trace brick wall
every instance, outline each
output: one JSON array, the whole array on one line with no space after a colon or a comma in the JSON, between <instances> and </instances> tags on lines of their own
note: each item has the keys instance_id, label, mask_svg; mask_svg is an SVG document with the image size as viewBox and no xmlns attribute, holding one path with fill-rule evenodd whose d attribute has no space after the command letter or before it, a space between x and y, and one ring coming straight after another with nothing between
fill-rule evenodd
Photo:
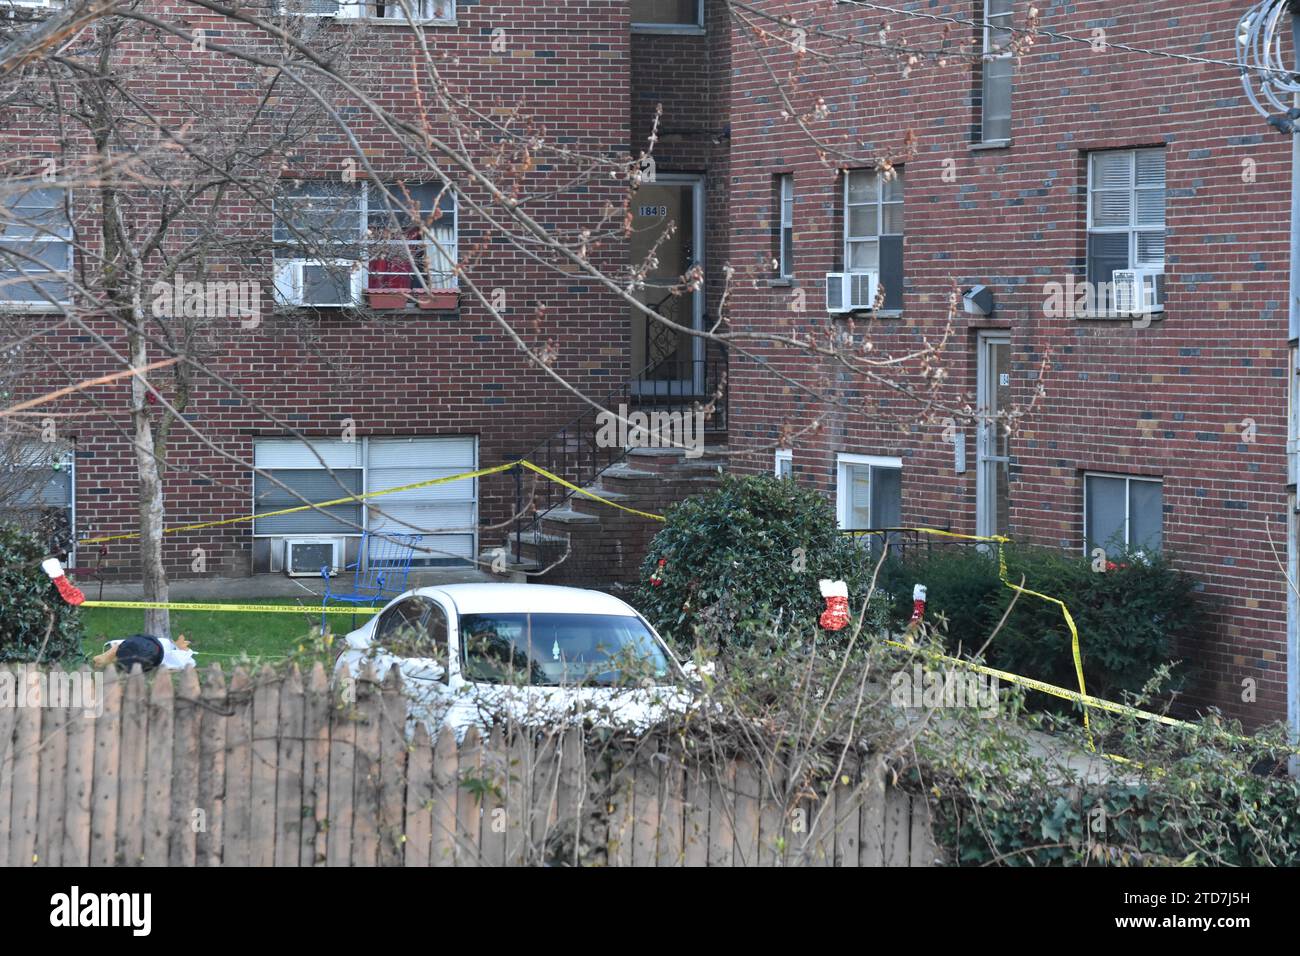
<instances>
[{"instance_id":1,"label":"brick wall","mask_svg":"<svg viewBox=\"0 0 1300 956\"><path fill-rule=\"evenodd\" d=\"M169 525L237 517L250 511L251 473L225 456L248 461L255 436L285 433L256 404L309 436L338 438L344 418L355 420L357 435L478 435L480 464L489 466L525 453L584 408L534 366L467 292L454 312L391 315L365 322L340 310L323 310L245 330L234 319L211 328L201 350L215 375L233 382L242 395L213 380L199 380L186 417L216 448L176 426L166 489ZM620 156L629 143L628 13L621 0L586 0L543 9L522 0L460 4L458 25L424 31L452 88L490 116L581 154ZM506 294L505 314L534 348L553 338L560 346L554 368L579 387L601 396L628 371L626 310L590 282L542 269L509 245L472 211L461 207L460 249L475 284ZM243 121L266 90L266 77L215 52L196 52L182 41L131 28L115 69L129 87L176 127L197 116L196 135L211 135L223 116ZM77 531L84 536L132 531L136 483L126 430L128 385L115 383L48 408L76 414L60 429L77 444ZM412 94L413 33L400 25L336 24L309 22L324 49L351 42L342 54L363 91L410 123L428 115L432 134L449 138L451 130L436 110ZM537 220L567 236L598 223L608 204L621 202L620 186L603 173L572 185L585 160L542 157L518 182ZM31 386L61 385L118 368L84 330L59 327L33 341L28 352L41 369ZM332 105L352 120L367 160L384 179L434 180L348 93L324 89ZM248 573L251 538L247 524L177 536L166 544L174 573L189 574L191 548L204 547L210 572ZM339 131L327 123L289 150L285 176L338 179L353 151ZM47 119L9 108L0 117L6 152L38 169L42 156L66 157ZM263 314L271 312L271 256L265 251L208 260L210 276L256 279L264 285ZM220 212L235 242L270 241L270 210L233 197ZM158 11L206 29L209 42L272 45L244 26L197 15L184 5L156 3ZM513 506L513 483L507 475L480 481L481 524L502 523ZM89 246L81 261L93 262L97 210L90 189L74 193L79 227ZM626 264L626 247L615 237L592 248L593 262L609 272ZM133 544L112 544L109 565L127 575L137 563ZM91 316L89 326L119 353L126 349L123 330ZM300 95L282 83L269 113L280 119L291 115ZM150 194L144 187L132 197L147 224ZM271 143L270 122L252 138L259 148ZM489 545L505 531L486 527L480 544ZM73 151L88 144L73 124ZM470 185L471 199L486 202L487 193ZM487 141L474 150L480 162L489 157Z\"/></svg>"},{"instance_id":2,"label":"brick wall","mask_svg":"<svg viewBox=\"0 0 1300 956\"><path fill-rule=\"evenodd\" d=\"M761 1L756 6L793 15L809 32L809 48L845 54L831 65L768 43L767 48L801 115L824 97L830 118L814 125L832 145L862 157L898 148L909 129L917 135L916 155L905 165L905 301L901 316L859 323L881 354L899 354L942 338L951 286L990 286L998 308L989 320L960 313L942 355L948 379L938 397L957 405L975 401L975 335L982 328L1007 329L1011 336L1013 401L1027 407L1041 383L1046 392L1012 438L1011 530L1014 538L1083 552L1083 471L1108 471L1164 478L1164 546L1202 585L1211 628L1179 651L1196 672L1188 704L1214 704L1252 724L1285 717L1285 586L1268 538L1285 554L1288 145L1247 104L1234 69L1042 39L1016 70L1012 144L1002 149L971 149L974 70L967 62L917 66L908 77L881 55L817 37L817 26L873 41L882 19L891 23L890 42L934 49L945 41L943 24L839 6ZM780 428L823 418L821 430L794 441L794 473L834 497L837 452L901 456L904 522L975 531L975 429L966 426L968 472L958 475L940 424L921 425L916 403L895 392L844 377L830 361L768 348L763 366L734 354L731 360L732 444L755 452L741 469L769 471ZM810 142L789 118L749 37L733 31L731 261L741 269L771 254L772 174L793 171L796 181L796 289L772 288L753 270L738 285L731 318L742 329L808 335L846 326L823 310L823 274L839 266L838 159ZM1125 323L1050 318L1044 314L1044 283L1084 274L1087 150L1162 145L1167 153L1167 306L1163 319L1144 329ZM1046 29L1085 36L1102 27L1112 41L1233 61L1238 4L1222 2L1117 4L1040 2ZM773 369L814 390L833 388L848 407L839 409L778 379ZM970 18L979 4L951 3L922 11ZM1258 703L1241 702L1242 680L1258 685ZM806 292L807 312L791 311L791 296ZM1246 418L1257 423L1254 443L1241 440ZM919 385L916 374L897 373L900 384ZM972 29L954 25L950 46Z\"/></svg>"}]
</instances>

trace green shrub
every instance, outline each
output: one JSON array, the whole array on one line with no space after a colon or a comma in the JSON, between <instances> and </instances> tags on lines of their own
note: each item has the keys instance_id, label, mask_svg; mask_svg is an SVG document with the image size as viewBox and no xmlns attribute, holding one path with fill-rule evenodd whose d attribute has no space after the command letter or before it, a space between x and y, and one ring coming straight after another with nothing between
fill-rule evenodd
<instances>
[{"instance_id":1,"label":"green shrub","mask_svg":"<svg viewBox=\"0 0 1300 956\"><path fill-rule=\"evenodd\" d=\"M0 661L50 661L81 658L82 625L77 609L65 603L60 597L54 585L41 568L41 560L47 556L36 537L10 526L0 526Z\"/></svg>"},{"instance_id":2,"label":"green shrub","mask_svg":"<svg viewBox=\"0 0 1300 956\"><path fill-rule=\"evenodd\" d=\"M825 603L819 592L818 579L844 579L849 583L850 605L856 615L868 593L873 566L870 555L838 530L833 508L822 494L794 482L766 476L725 476L717 490L684 500L669 510L664 526L649 546L633 601L663 636L685 649L699 641L711 645L752 645L755 634L776 619L798 634L812 634ZM653 585L649 579L659 568L663 584ZM880 613L872 624L883 624L886 616Z\"/></svg>"},{"instance_id":3,"label":"green shrub","mask_svg":"<svg viewBox=\"0 0 1300 956\"><path fill-rule=\"evenodd\" d=\"M935 813L936 837L948 851L948 861L963 865L1107 865L1294 866L1300 864L1300 781L1285 774L1288 730L1279 723L1247 738L1239 725L1213 717L1197 724L1171 727L1148 721L1093 714L1097 733L1113 742L1115 752L1135 759L1119 765L1094 756L1092 769L1079 761L1084 745L1080 729L1057 726L1052 733L1066 754L1074 749L1075 770L1029 746L1025 728L1037 724L1042 731L1063 718L1023 715L1015 721L985 720L959 713L950 716L942 734L927 734L916 742L921 767L911 782L925 789Z\"/></svg>"},{"instance_id":4,"label":"green shrub","mask_svg":"<svg viewBox=\"0 0 1300 956\"><path fill-rule=\"evenodd\" d=\"M1119 556L1110 570L1095 571L1089 558L1052 549L1007 545L1005 551L1009 581L1019 583L1023 574L1026 588L1065 601L1078 628L1085 680L1090 694L1116 700L1124 692L1138 692L1159 665L1169 660L1175 640L1196 633L1203 615L1192 578L1173 569L1165 556ZM947 619L946 642L951 652L972 653L984 644L1016 594L999 580L995 552L969 547L941 547L927 552L916 548L901 561L891 561L886 583L894 597L893 617L896 626L911 614L911 582L922 582L928 587L927 620L933 624L941 615ZM986 650L986 659L995 667L1074 689L1077 685L1069 629L1057 604L1021 593L1008 620Z\"/></svg>"}]
</instances>

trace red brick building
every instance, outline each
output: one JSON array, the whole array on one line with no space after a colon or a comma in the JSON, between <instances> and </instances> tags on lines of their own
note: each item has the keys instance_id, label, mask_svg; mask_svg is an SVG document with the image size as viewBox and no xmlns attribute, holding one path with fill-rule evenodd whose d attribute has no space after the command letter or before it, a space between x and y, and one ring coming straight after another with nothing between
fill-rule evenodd
<instances>
[{"instance_id":1,"label":"red brick building","mask_svg":"<svg viewBox=\"0 0 1300 956\"><path fill-rule=\"evenodd\" d=\"M465 181L459 198L348 94L328 93L353 126L370 171L336 125L292 143L273 202L233 199L220 211L238 255L208 257L204 279L258 282L261 322L229 314L204 326L203 356L214 376L199 378L184 415L202 437L174 428L166 486L168 525L190 525L289 507L301 500L249 472L250 461L314 502L451 475L529 455L586 407L532 364L450 269L458 253L477 285L535 350L558 342L554 369L583 392L603 397L629 380L628 310L590 279L545 268L495 233L473 206L490 200L483 185ZM537 221L570 240L623 201L626 186L606 174L580 175L586 156L626 158L631 145L628 8L614 0L569 3L544 11L522 0L472 3L425 0L423 32L449 85L489 116L516 121L575 159L544 158L519 181ZM463 563L500 542L517 499L514 477L500 474L384 499L388 519L356 504L333 509L338 520L313 512L169 536L168 561L176 575L281 571L290 538L329 541L335 565L355 560L359 529L432 528L424 563ZM114 69L174 129L201 111L205 121L250 115L269 86L266 73L213 49L221 42L273 54L265 32L183 4L159 2L152 11L189 30L206 32L208 48L134 24L115 53ZM51 405L69 458L51 479L46 502L65 511L76 539L132 532L135 526L135 472L126 425L127 384L118 382ZM36 179L48 159L64 170L91 148L84 128L58 137L51 113L8 106L0 116L0 134L15 162L11 223L44 215L62 222L43 237L59 264L97 262L99 208L93 187L48 185ZM416 33L382 6L314 6L294 24L324 49L343 48L358 88L403 122L421 123L437 113L411 92ZM125 352L125 331L90 312L86 334L65 324L27 344L26 361L43 371L25 384L68 384L121 368L105 351ZM441 208L427 265L440 292L409 305L410 271L397 255L365 248L388 192L412 196L423 214ZM293 252L295 201L304 224L325 208L345 266L334 272L316 265L321 250ZM51 324L60 311L26 285L8 284L7 316ZM615 241L592 247L591 261L609 275L627 267L627 244ZM115 575L130 577L137 565L131 542L113 542L105 563ZM132 213L147 221L151 197L142 189ZM493 158L487 140L470 148L479 163ZM92 547L73 558L83 569L99 561ZM434 119L430 134L450 138L450 127ZM14 82L41 88L42 77L29 74ZM264 129L258 147L274 147Z\"/></svg>"},{"instance_id":2,"label":"red brick building","mask_svg":"<svg viewBox=\"0 0 1300 956\"><path fill-rule=\"evenodd\" d=\"M555 142L592 155L639 155L655 133L653 174L634 198L632 242L602 244L593 256L609 271L642 258L665 221L678 224L643 300L682 323L708 329L724 307L732 331L869 336L877 354L901 354L944 338L950 290L983 286L992 297L987 316L959 311L939 359L947 378L936 397L959 408L1024 412L1008 439L961 422L924 424L914 399L846 377L833 360L758 344L726 359L717 346L664 333L592 282L549 272L497 239L466 203L452 210L457 250L474 250L473 282L504 294L507 312L533 345L560 342L556 369L590 394L637 407L679 408L726 391L709 423L711 445L729 441L737 470L790 472L826 491L847 527L917 524L990 533L1081 552L1116 542L1163 549L1202 583L1213 629L1182 651L1198 675L1190 703L1217 705L1253 724L1288 716L1286 585L1268 537L1285 556L1289 509L1287 271L1288 145L1248 106L1233 68L1236 3L1042 4L1042 34L1020 59L1006 57L1007 26L1025 27L1029 4L993 0L881 9L880 5L789 0L580 0L558 4L428 0L426 32L453 83L504 117L515 104ZM187 414L223 451L281 475L311 498L320 463L289 442L288 425L311 437L344 479L367 491L530 455L584 485L603 475L644 497L646 476L593 446L594 417L532 365L464 288L454 296L361 323L348 308L310 307L310 336L264 327L226 335L211 362L248 397L208 384L193 396ZM133 468L119 424L125 395L106 395L103 415L74 419L75 469L73 522L78 538L132 530ZM167 486L169 525L209 521L288 504L214 449L180 436ZM506 540L515 480L502 474L401 503L397 519L448 530L437 542L443 559L467 559ZM190 533L168 544L175 571L188 574L195 546L224 573L281 570L286 539L335 538L350 561L358 538L316 518ZM373 16L319 21L321 31L365 30L366 90L399 115L419 117L407 81L413 31ZM196 90L237 113L257 88L224 58L163 38L178 66L137 77L180 111ZM579 229L624 197L620 183L594 179L567 190L574 169L543 163L529 180L540 222ZM361 145L381 180L419 185L428 172L361 114ZM104 371L86 336L62 334L42 344L59 384ZM329 181L354 152L340 136L305 142L285 178ZM294 290L332 284L267 251L224 270ZM584 506L552 496L550 518L522 541L529 554L597 519ZM605 536L576 579L630 580L640 556ZM0 118L0 134L42 158L63 146L13 112ZM1143 320L1073 294L1086 282L1114 284L1117 269ZM241 210L248 233L274 238L274 209ZM159 4L215 32L245 30L180 5ZM700 292L674 297L669 290L694 263L705 267ZM874 158L898 156L896 178L879 179ZM130 547L114 547L110 562L130 574ZM367 274L352 296L387 291ZM832 281L844 311L827 310L827 275ZM368 527L372 517L357 507L341 518ZM142 39L134 54L146 61L159 54ZM783 433L819 422L781 448Z\"/></svg>"},{"instance_id":3,"label":"red brick building","mask_svg":"<svg viewBox=\"0 0 1300 956\"><path fill-rule=\"evenodd\" d=\"M984 286L992 295L990 315L959 311L940 360L948 378L939 399L993 412L1026 411L1009 438L956 422L921 424L913 402L840 376L835 363L769 349L764 365L733 356L730 366L732 447L779 444L781 426L820 420L820 430L794 439L788 455L795 476L826 490L849 526L929 525L969 533L996 533L1081 553L1111 542L1162 548L1201 583L1213 628L1179 652L1193 667L1192 705L1214 704L1252 724L1287 717L1287 592L1282 570L1288 533L1287 419L1289 370L1287 309L1289 145L1249 106L1234 67L1237 3L1043 4L1042 29L1080 39L1039 38L1021 60L995 56L1010 43L1001 26L1025 25L1028 5L996 2L983 3L907 4L908 16L859 6L758 1L754 8L795 17L810 50L839 56L798 55L794 28L756 17L777 39L756 43L733 32L731 262L745 265L780 257L782 225L792 237L793 265L738 284L731 314L746 329L805 334L845 328L850 315L880 353L898 355L944 337L949 290ZM1081 299L1082 309L1057 307L1086 281L1113 282L1115 270L1131 271L1157 309L1139 320ZM874 274L886 287L885 308L830 315L823 306L828 273ZM799 114L823 99L826 119L810 124L827 143L863 159L845 161L812 145L771 92L771 73L786 77ZM871 410L862 415L802 393L773 375L773 369L813 389L838 388L838 397ZM876 176L870 158L902 151L909 130L917 140L892 182ZM925 52L912 69L877 48L883 21L890 46ZM1191 60L1120 49L1116 45L1191 55ZM750 469L781 468L768 450ZM784 221L779 197L793 186Z\"/></svg>"}]
</instances>

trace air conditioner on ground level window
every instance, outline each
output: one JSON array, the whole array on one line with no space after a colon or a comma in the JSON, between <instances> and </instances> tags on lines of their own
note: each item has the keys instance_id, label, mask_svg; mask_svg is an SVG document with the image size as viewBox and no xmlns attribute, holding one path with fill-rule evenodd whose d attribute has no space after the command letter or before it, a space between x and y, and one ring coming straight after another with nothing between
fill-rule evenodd
<instances>
[{"instance_id":1,"label":"air conditioner on ground level window","mask_svg":"<svg viewBox=\"0 0 1300 956\"><path fill-rule=\"evenodd\" d=\"M845 313L873 308L877 294L879 275L877 271L868 272L830 273L826 275L826 308L829 313Z\"/></svg>"},{"instance_id":2,"label":"air conditioner on ground level window","mask_svg":"<svg viewBox=\"0 0 1300 956\"><path fill-rule=\"evenodd\" d=\"M288 259L275 261L274 290L277 301L284 305L330 307L349 307L359 303L366 273L357 263L347 260Z\"/></svg>"},{"instance_id":3,"label":"air conditioner on ground level window","mask_svg":"<svg viewBox=\"0 0 1300 956\"><path fill-rule=\"evenodd\" d=\"M1113 310L1116 314L1127 315L1141 315L1163 310L1158 284L1163 276L1163 270L1147 268L1136 268L1123 270L1114 270L1112 277L1113 301Z\"/></svg>"},{"instance_id":4,"label":"air conditioner on ground level window","mask_svg":"<svg viewBox=\"0 0 1300 956\"><path fill-rule=\"evenodd\" d=\"M341 538L289 538L285 539L284 569L287 576L319 576L323 566L335 569L342 567L343 543Z\"/></svg>"}]
</instances>

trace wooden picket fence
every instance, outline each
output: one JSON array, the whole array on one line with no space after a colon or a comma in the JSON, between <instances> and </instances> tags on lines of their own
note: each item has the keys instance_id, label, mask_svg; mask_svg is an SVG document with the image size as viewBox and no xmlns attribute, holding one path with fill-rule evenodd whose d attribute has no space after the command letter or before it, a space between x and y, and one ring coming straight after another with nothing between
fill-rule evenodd
<instances>
[{"instance_id":1,"label":"wooden picket fence","mask_svg":"<svg viewBox=\"0 0 1300 956\"><path fill-rule=\"evenodd\" d=\"M786 769L738 759L704 761L683 750L681 740L648 737L618 745L576 729L552 733L494 731L485 739L471 729L459 746L447 730L432 742L422 726L407 740L402 694L394 672L384 683L358 679L354 701L339 701L318 663L304 681L296 667L283 674L235 670L228 684L217 666L200 679L196 671L104 677L102 714L91 718L70 707L0 707L0 865L106 865L409 866L559 864L640 866L931 865L939 862L924 802L885 785L883 773L845 762L830 788L787 787ZM31 704L30 670L16 669L14 679Z\"/></svg>"}]
</instances>

